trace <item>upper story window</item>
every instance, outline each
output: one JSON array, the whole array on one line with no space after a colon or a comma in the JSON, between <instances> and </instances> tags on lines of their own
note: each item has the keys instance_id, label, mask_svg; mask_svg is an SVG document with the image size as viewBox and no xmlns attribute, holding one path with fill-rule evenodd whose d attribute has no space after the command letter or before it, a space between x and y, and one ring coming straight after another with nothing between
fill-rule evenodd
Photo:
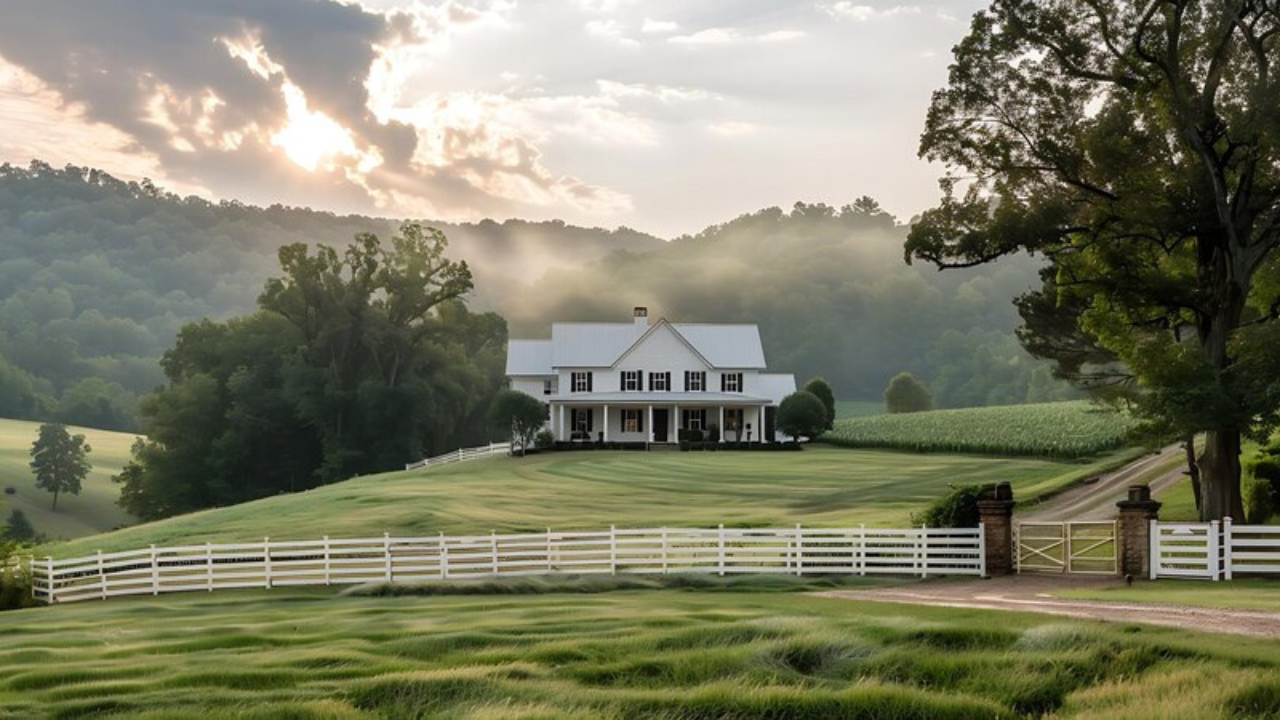
<instances>
[{"instance_id":1,"label":"upper story window","mask_svg":"<svg viewBox=\"0 0 1280 720\"><path fill-rule=\"evenodd\" d=\"M543 386L543 395L552 395L554 390L554 381L550 379L545 379Z\"/></svg>"},{"instance_id":2,"label":"upper story window","mask_svg":"<svg viewBox=\"0 0 1280 720\"><path fill-rule=\"evenodd\" d=\"M670 372L651 372L649 378L650 391L670 391Z\"/></svg>"},{"instance_id":3,"label":"upper story window","mask_svg":"<svg viewBox=\"0 0 1280 720\"><path fill-rule=\"evenodd\" d=\"M722 392L731 393L739 393L743 392L743 373L725 373L721 375L721 388Z\"/></svg>"},{"instance_id":4,"label":"upper story window","mask_svg":"<svg viewBox=\"0 0 1280 720\"><path fill-rule=\"evenodd\" d=\"M706 391L706 371L685 371L685 392L702 392Z\"/></svg>"},{"instance_id":5,"label":"upper story window","mask_svg":"<svg viewBox=\"0 0 1280 720\"><path fill-rule=\"evenodd\" d=\"M588 371L571 372L571 392L591 392L593 384L593 373Z\"/></svg>"},{"instance_id":6,"label":"upper story window","mask_svg":"<svg viewBox=\"0 0 1280 720\"><path fill-rule=\"evenodd\" d=\"M622 383L621 390L627 392L638 392L643 390L643 371L636 370L634 371L622 371Z\"/></svg>"}]
</instances>

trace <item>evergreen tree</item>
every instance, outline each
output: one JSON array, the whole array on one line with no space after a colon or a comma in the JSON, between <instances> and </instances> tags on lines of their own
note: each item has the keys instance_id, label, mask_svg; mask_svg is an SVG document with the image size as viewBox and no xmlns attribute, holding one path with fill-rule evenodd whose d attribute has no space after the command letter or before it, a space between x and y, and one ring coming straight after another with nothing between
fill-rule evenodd
<instances>
[{"instance_id":1,"label":"evergreen tree","mask_svg":"<svg viewBox=\"0 0 1280 720\"><path fill-rule=\"evenodd\" d=\"M823 404L826 409L826 422L825 429L829 430L833 428L836 415L836 403L833 391L829 383L823 377L814 377L805 384L803 390L816 396Z\"/></svg>"},{"instance_id":2,"label":"evergreen tree","mask_svg":"<svg viewBox=\"0 0 1280 720\"><path fill-rule=\"evenodd\" d=\"M13 542L20 543L30 542L36 538L36 531L25 514L19 509L14 509L7 520L3 534L5 538Z\"/></svg>"}]
</instances>

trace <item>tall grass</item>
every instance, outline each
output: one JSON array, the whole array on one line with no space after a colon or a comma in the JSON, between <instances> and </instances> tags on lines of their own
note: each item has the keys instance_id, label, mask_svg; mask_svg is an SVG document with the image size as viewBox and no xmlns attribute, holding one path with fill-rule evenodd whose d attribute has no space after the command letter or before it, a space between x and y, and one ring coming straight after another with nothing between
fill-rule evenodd
<instances>
[{"instance_id":1,"label":"tall grass","mask_svg":"<svg viewBox=\"0 0 1280 720\"><path fill-rule=\"evenodd\" d=\"M6 614L5 645L0 650L0 717L119 715L219 718L224 717L938 718L1071 716L1110 717L1264 717L1280 708L1280 649L1262 640L1201 635L1170 629L1111 625L1025 615L844 601L777 592L754 593L699 590L443 597L350 597L311 591L276 590L23 610Z\"/></svg>"}]
</instances>

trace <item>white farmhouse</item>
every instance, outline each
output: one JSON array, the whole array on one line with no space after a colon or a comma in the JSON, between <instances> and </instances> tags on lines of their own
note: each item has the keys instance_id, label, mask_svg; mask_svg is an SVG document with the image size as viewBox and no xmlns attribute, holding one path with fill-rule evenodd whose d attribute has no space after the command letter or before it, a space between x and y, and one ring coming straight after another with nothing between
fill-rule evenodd
<instances>
[{"instance_id":1,"label":"white farmhouse","mask_svg":"<svg viewBox=\"0 0 1280 720\"><path fill-rule=\"evenodd\" d=\"M542 400L549 406L548 423L557 440L601 440L609 442L675 443L682 437L681 430L708 431L713 425L719 428L721 441L766 442L766 417L772 420L772 408L796 389L794 375L768 372L758 328L755 324L689 324L660 321L650 325L646 308L637 307L633 323L553 323L550 340L510 340L506 371L512 387Z\"/></svg>"}]
</instances>

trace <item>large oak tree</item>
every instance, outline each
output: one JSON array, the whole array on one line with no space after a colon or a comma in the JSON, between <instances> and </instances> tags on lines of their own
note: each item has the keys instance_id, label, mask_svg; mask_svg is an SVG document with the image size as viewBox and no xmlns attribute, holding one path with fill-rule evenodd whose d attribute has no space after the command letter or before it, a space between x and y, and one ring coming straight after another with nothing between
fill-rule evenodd
<instances>
[{"instance_id":1,"label":"large oak tree","mask_svg":"<svg viewBox=\"0 0 1280 720\"><path fill-rule=\"evenodd\" d=\"M1276 250L1280 237L1280 3L1273 0L998 0L974 18L969 34L956 49L948 85L933 96L920 153L947 166L942 203L924 214L909 236L906 254L947 267L971 266L1021 252L1044 254L1052 264L1048 282L1035 303L1068 307L1086 341L1075 349L1087 363L1091 343L1118 359L1135 381L1141 412L1172 433L1205 433L1205 451L1199 462L1204 491L1202 517L1242 516L1239 460L1242 433L1264 433L1274 426L1279 395L1280 339Z\"/></svg>"}]
</instances>

